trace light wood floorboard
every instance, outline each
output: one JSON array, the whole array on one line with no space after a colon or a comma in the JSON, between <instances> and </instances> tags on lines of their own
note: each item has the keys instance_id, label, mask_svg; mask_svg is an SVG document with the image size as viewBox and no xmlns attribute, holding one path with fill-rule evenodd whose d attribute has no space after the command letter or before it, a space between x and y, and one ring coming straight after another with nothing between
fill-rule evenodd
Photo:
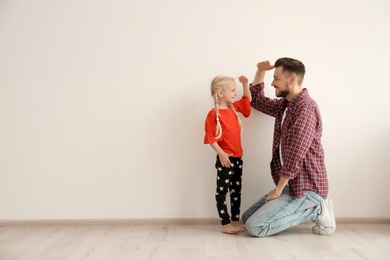
<instances>
[{"instance_id":1,"label":"light wood floorboard","mask_svg":"<svg viewBox=\"0 0 390 260\"><path fill-rule=\"evenodd\" d=\"M281 259L343 259L351 259L355 260L364 259L376 260L385 259L390 259L390 224L339 224L335 233L330 236L322 236L311 233L311 224L304 224L267 238L254 238L245 233L237 235L227 235L220 232L220 226L215 224L195 225L163 225L129 225L65 226L38 226L0 227L0 260L57 260L125 259L144 260L148 259L179 260L194 259L198 260L241 259L249 260L260 259L272 260Z\"/></svg>"}]
</instances>

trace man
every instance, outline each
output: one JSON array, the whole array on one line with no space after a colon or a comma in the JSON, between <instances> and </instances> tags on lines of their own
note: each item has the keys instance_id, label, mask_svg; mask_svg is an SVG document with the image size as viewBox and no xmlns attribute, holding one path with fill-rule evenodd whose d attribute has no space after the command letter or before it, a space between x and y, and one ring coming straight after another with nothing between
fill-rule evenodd
<instances>
[{"instance_id":1,"label":"man","mask_svg":"<svg viewBox=\"0 0 390 260\"><path fill-rule=\"evenodd\" d=\"M280 58L272 66L269 61L264 61L257 64L257 71L250 89L252 96L251 106L256 109L275 118L273 147L272 149L271 174L276 187L249 208L243 215L243 221L248 232L253 236L262 237L271 235L305 222L313 222L317 224L312 228L314 233L322 235L330 235L335 231L336 227L332 200L327 199L328 191L328 182L324 159L324 153L321 142L322 130L322 121L317 103L310 97L307 89L302 87L305 71L305 67L303 63L295 59L289 58ZM275 93L278 99L272 99L264 96L264 82L265 72L275 68L272 85L275 89Z\"/></svg>"}]
</instances>

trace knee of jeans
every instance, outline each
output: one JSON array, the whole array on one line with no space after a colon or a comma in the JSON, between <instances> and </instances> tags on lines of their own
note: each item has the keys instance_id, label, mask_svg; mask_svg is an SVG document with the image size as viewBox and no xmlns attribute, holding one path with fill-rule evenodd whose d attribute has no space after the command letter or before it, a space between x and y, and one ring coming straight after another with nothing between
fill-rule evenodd
<instances>
[{"instance_id":1,"label":"knee of jeans","mask_svg":"<svg viewBox=\"0 0 390 260\"><path fill-rule=\"evenodd\" d=\"M248 213L249 212L244 212L242 216L242 220L244 224L245 224L248 219L250 216Z\"/></svg>"},{"instance_id":2,"label":"knee of jeans","mask_svg":"<svg viewBox=\"0 0 390 260\"><path fill-rule=\"evenodd\" d=\"M258 237L266 237L265 227L264 229L264 227L260 225L256 225L251 219L247 219L247 221L245 223L245 227L248 233L253 236Z\"/></svg>"}]
</instances>

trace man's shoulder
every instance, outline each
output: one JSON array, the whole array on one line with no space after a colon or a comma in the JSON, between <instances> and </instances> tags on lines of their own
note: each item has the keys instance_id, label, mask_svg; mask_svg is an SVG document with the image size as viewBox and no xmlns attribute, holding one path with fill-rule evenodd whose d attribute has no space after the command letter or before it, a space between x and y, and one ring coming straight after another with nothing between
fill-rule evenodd
<instances>
[{"instance_id":1,"label":"man's shoulder","mask_svg":"<svg viewBox=\"0 0 390 260\"><path fill-rule=\"evenodd\" d=\"M301 94L302 94L299 99L297 103L297 107L303 107L301 108L308 107L316 107L318 106L316 101L310 96L308 90L306 89L304 89Z\"/></svg>"}]
</instances>

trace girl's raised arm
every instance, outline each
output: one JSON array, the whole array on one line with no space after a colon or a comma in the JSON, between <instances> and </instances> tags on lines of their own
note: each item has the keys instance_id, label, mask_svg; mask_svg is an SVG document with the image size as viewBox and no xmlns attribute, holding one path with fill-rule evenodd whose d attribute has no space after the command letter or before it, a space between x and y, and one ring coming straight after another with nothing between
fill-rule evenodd
<instances>
[{"instance_id":1,"label":"girl's raised arm","mask_svg":"<svg viewBox=\"0 0 390 260\"><path fill-rule=\"evenodd\" d=\"M251 93L249 87L248 79L244 76L242 75L238 78L240 82L241 84L242 82L243 90L243 95L247 97L248 97L250 103L252 100L252 98Z\"/></svg>"}]
</instances>

